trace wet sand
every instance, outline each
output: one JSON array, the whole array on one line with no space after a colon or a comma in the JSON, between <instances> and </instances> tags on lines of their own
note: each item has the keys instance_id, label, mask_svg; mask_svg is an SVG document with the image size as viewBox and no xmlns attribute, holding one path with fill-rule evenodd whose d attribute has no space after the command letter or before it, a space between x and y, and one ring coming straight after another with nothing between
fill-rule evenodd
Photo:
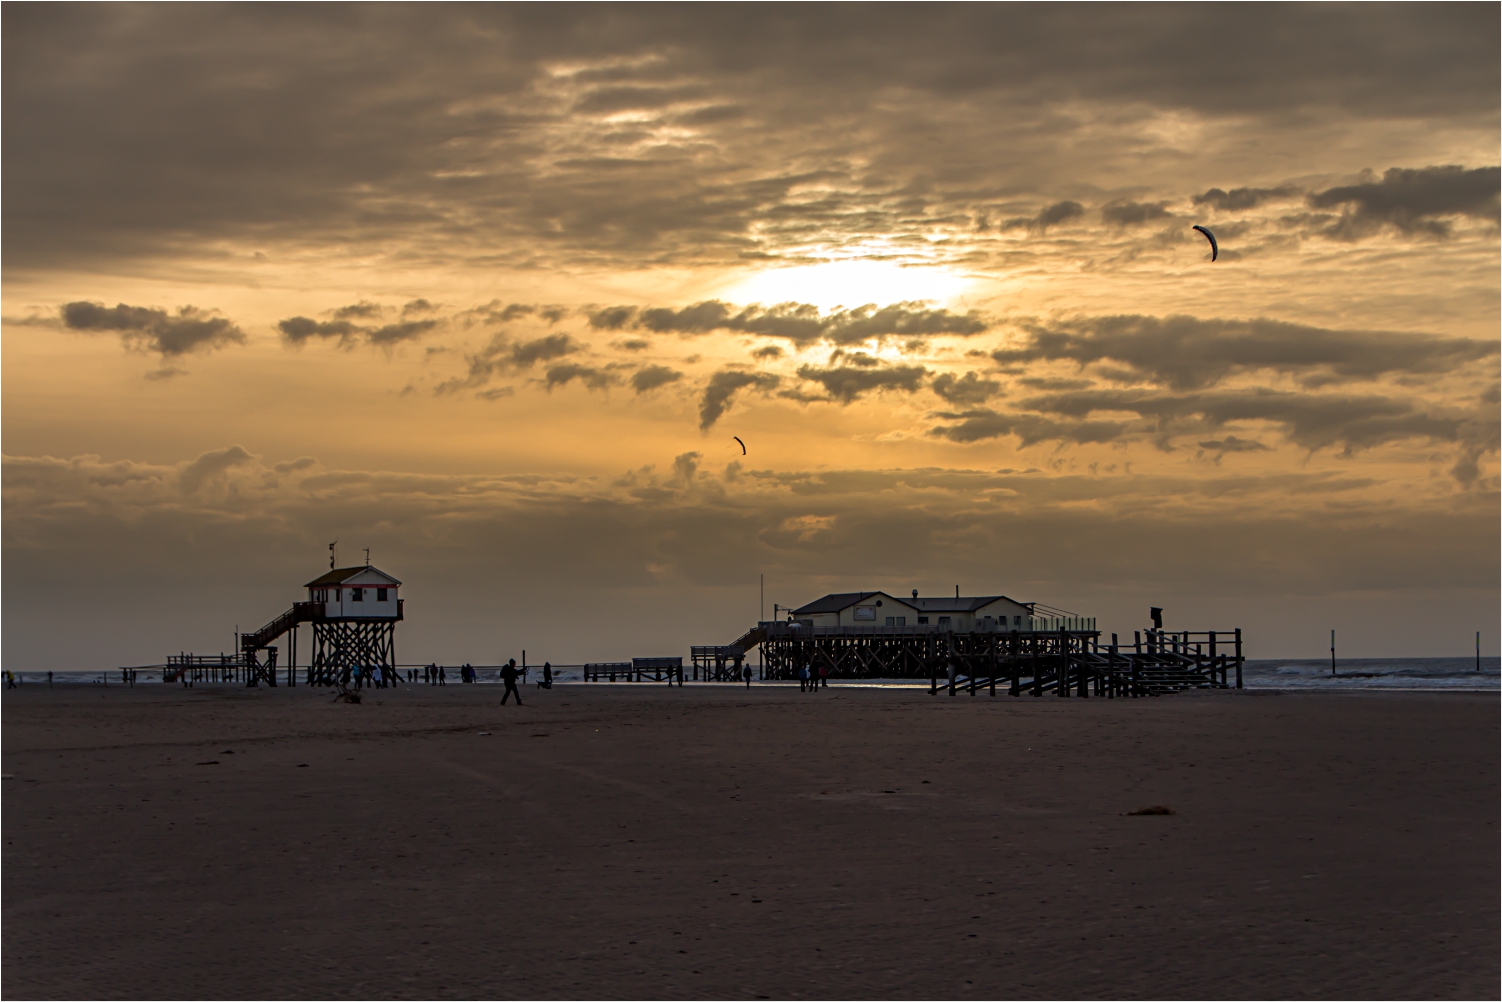
<instances>
[{"instance_id":1,"label":"wet sand","mask_svg":"<svg viewBox=\"0 0 1502 1002\"><path fill-rule=\"evenodd\" d=\"M7 690L3 699L4 946L0 988L8 998L659 997L1199 997L1498 997L1498 699L1497 695L1200 693L1145 700L932 696L917 690L616 686L527 689L525 707L500 706L497 686L377 691L358 707L332 703L324 691L155 686ZM1128 816L1152 804L1172 807L1173 816Z\"/></svg>"}]
</instances>

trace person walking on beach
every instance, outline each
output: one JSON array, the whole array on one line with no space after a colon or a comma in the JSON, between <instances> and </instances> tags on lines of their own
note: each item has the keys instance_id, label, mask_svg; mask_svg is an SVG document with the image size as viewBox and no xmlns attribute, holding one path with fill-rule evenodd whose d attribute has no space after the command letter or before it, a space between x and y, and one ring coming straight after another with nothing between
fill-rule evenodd
<instances>
[{"instance_id":1,"label":"person walking on beach","mask_svg":"<svg viewBox=\"0 0 1502 1002\"><path fill-rule=\"evenodd\" d=\"M438 669L438 685L442 686L446 686L446 669L441 665Z\"/></svg>"},{"instance_id":2,"label":"person walking on beach","mask_svg":"<svg viewBox=\"0 0 1502 1002\"><path fill-rule=\"evenodd\" d=\"M806 664L801 667L799 671L800 691L806 693L809 680L809 669Z\"/></svg>"},{"instance_id":3,"label":"person walking on beach","mask_svg":"<svg viewBox=\"0 0 1502 1002\"><path fill-rule=\"evenodd\" d=\"M828 665L821 665L818 672L820 685L821 688L827 688L828 682Z\"/></svg>"},{"instance_id":4,"label":"person walking on beach","mask_svg":"<svg viewBox=\"0 0 1502 1002\"><path fill-rule=\"evenodd\" d=\"M542 688L551 689L553 681L553 673L550 662L545 661L543 671Z\"/></svg>"},{"instance_id":5,"label":"person walking on beach","mask_svg":"<svg viewBox=\"0 0 1502 1002\"><path fill-rule=\"evenodd\" d=\"M514 694L518 706L522 705L519 691L516 684L519 675L514 658L501 668L501 676L505 686L502 703L504 706L509 697Z\"/></svg>"},{"instance_id":6,"label":"person walking on beach","mask_svg":"<svg viewBox=\"0 0 1502 1002\"><path fill-rule=\"evenodd\" d=\"M8 689L14 689L16 686L13 673L9 670L5 670L4 675L5 675L6 687Z\"/></svg>"},{"instance_id":7,"label":"person walking on beach","mask_svg":"<svg viewBox=\"0 0 1502 1002\"><path fill-rule=\"evenodd\" d=\"M751 687L752 674L752 670L750 666L746 665L743 670L745 684L748 689Z\"/></svg>"},{"instance_id":8,"label":"person walking on beach","mask_svg":"<svg viewBox=\"0 0 1502 1002\"><path fill-rule=\"evenodd\" d=\"M47 674L49 687L52 687L53 683L53 673L50 669Z\"/></svg>"}]
</instances>

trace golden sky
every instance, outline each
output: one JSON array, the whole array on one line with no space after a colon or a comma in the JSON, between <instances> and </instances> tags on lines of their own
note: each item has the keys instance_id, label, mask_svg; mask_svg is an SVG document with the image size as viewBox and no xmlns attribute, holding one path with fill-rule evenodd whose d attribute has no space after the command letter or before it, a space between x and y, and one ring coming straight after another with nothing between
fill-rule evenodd
<instances>
[{"instance_id":1,"label":"golden sky","mask_svg":"<svg viewBox=\"0 0 1502 1002\"><path fill-rule=\"evenodd\" d=\"M1496 6L482 6L11 6L4 8L4 651L14 669L143 663L182 649L217 651L287 607L339 539L342 564L371 559L404 581L403 660L595 659L684 652L690 643L727 643L756 617L763 573L767 611L841 589L1008 595L1097 616L1104 630L1130 633L1160 604L1172 629L1247 629L1254 656L1319 656L1336 627L1349 655L1465 653L1477 628L1495 653L1498 593L1499 16ZM1195 223L1219 237L1214 263Z\"/></svg>"}]
</instances>

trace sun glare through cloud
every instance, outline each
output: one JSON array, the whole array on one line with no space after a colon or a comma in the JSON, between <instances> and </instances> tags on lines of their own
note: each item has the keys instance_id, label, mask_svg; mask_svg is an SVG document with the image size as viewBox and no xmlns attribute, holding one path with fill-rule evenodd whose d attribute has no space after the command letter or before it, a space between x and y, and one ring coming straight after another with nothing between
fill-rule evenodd
<instances>
[{"instance_id":1,"label":"sun glare through cloud","mask_svg":"<svg viewBox=\"0 0 1502 1002\"><path fill-rule=\"evenodd\" d=\"M900 302L926 301L944 306L962 297L972 285L968 278L949 269L935 266L907 266L891 261L865 260L841 260L816 264L764 270L734 281L721 292L724 297L737 302L798 302L811 304L826 310L870 304L882 306Z\"/></svg>"}]
</instances>

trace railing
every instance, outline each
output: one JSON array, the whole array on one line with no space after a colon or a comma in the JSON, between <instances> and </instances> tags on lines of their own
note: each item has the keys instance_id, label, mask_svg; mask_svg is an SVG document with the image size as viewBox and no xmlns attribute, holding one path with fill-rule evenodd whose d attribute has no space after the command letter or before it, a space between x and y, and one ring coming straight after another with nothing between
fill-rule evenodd
<instances>
[{"instance_id":1,"label":"railing","mask_svg":"<svg viewBox=\"0 0 1502 1002\"><path fill-rule=\"evenodd\" d=\"M768 621L757 624L767 638L784 638L839 636L905 636L950 633L1056 633L1062 630L1074 633L1097 633L1096 617L1024 617L1023 625L979 622L966 629L956 629L951 624L853 625L818 626L803 622Z\"/></svg>"}]
</instances>

